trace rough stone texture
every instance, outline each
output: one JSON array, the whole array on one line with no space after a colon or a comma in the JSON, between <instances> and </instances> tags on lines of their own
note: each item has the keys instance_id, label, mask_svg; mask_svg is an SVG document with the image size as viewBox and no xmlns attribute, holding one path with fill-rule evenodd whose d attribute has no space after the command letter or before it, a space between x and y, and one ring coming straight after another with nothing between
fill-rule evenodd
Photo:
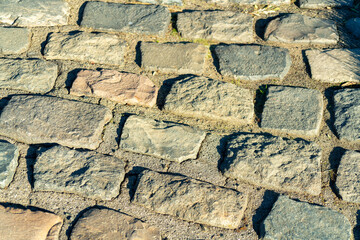
<instances>
[{"instance_id":1,"label":"rough stone texture","mask_svg":"<svg viewBox=\"0 0 360 240\"><path fill-rule=\"evenodd\" d=\"M141 45L141 64L144 69L148 71L161 71L167 73L190 74L202 74L204 69L205 59L208 49L204 45L193 43L164 43L142 42Z\"/></svg>"},{"instance_id":2,"label":"rough stone texture","mask_svg":"<svg viewBox=\"0 0 360 240\"><path fill-rule=\"evenodd\" d=\"M346 27L355 37L360 39L360 18L352 18L347 21L345 25Z\"/></svg>"},{"instance_id":3,"label":"rough stone texture","mask_svg":"<svg viewBox=\"0 0 360 240\"><path fill-rule=\"evenodd\" d=\"M138 178L138 184L133 201L158 213L172 215L184 220L191 221L202 224L225 228L234 229L238 228L241 222L247 203L248 198L247 194L238 192L230 189L221 188L214 185L185 177L167 174L162 174L151 171L144 171Z\"/></svg>"},{"instance_id":4,"label":"rough stone texture","mask_svg":"<svg viewBox=\"0 0 360 240\"><path fill-rule=\"evenodd\" d=\"M355 49L332 49L320 50L314 49L305 51L306 56L310 66L311 76L313 79L318 80L323 82L336 83L340 83L349 81L354 82L360 82L360 48Z\"/></svg>"},{"instance_id":5,"label":"rough stone texture","mask_svg":"<svg viewBox=\"0 0 360 240\"><path fill-rule=\"evenodd\" d=\"M145 3L156 4L173 5L181 6L183 5L183 1L181 0L137 0L137 2L141 2Z\"/></svg>"},{"instance_id":6,"label":"rough stone texture","mask_svg":"<svg viewBox=\"0 0 360 240\"><path fill-rule=\"evenodd\" d=\"M271 78L278 78L282 79L287 73L289 70L291 65L291 61L289 53L287 49L275 47L255 45L218 45L214 50L219 62L219 72L223 75L245 80L261 80Z\"/></svg>"},{"instance_id":7,"label":"rough stone texture","mask_svg":"<svg viewBox=\"0 0 360 240\"><path fill-rule=\"evenodd\" d=\"M58 239L62 224L62 219L58 216L51 213L45 212L38 210L32 210L26 209L22 207L17 207L0 205L0 217L1 221L0 228L0 233L1 239L16 240L54 240Z\"/></svg>"},{"instance_id":8,"label":"rough stone texture","mask_svg":"<svg viewBox=\"0 0 360 240\"><path fill-rule=\"evenodd\" d=\"M198 38L203 39L214 40L224 42L236 42L245 43L254 41L253 24L253 17L249 14L226 11L195 11L191 12L178 13L177 28L183 37L194 39Z\"/></svg>"},{"instance_id":9,"label":"rough stone texture","mask_svg":"<svg viewBox=\"0 0 360 240\"><path fill-rule=\"evenodd\" d=\"M254 111L253 97L250 90L239 87L233 84L214 80L203 77L188 77L173 84L170 91L166 97L164 109L173 113L182 115L200 117L236 122L249 123L253 121Z\"/></svg>"},{"instance_id":10,"label":"rough stone texture","mask_svg":"<svg viewBox=\"0 0 360 240\"><path fill-rule=\"evenodd\" d=\"M161 236L157 228L152 227L138 219L132 217L128 215L109 209L102 209L92 208L83 214L75 225L72 231L71 236L72 240L94 239L115 240L123 239L146 240L162 240Z\"/></svg>"},{"instance_id":11,"label":"rough stone texture","mask_svg":"<svg viewBox=\"0 0 360 240\"><path fill-rule=\"evenodd\" d=\"M267 25L264 36L265 40L275 42L307 44L337 44L339 37L336 29L336 25L333 21L324 19L310 17L299 14L287 14L273 20Z\"/></svg>"},{"instance_id":12,"label":"rough stone texture","mask_svg":"<svg viewBox=\"0 0 360 240\"><path fill-rule=\"evenodd\" d=\"M348 150L342 157L340 164L338 168L336 182L336 186L342 199L349 202L360 203L360 153L355 151Z\"/></svg>"},{"instance_id":13,"label":"rough stone texture","mask_svg":"<svg viewBox=\"0 0 360 240\"><path fill-rule=\"evenodd\" d=\"M206 133L188 126L169 122L164 122L131 115L126 121L122 131L120 143L120 148L131 151L144 154L152 155L172 161L181 162L190 159L196 159L198 153L202 142L204 140Z\"/></svg>"},{"instance_id":14,"label":"rough stone texture","mask_svg":"<svg viewBox=\"0 0 360 240\"><path fill-rule=\"evenodd\" d=\"M60 146L56 146L49 149L42 150L36 160L33 173L34 181L34 189L41 191L48 191L65 192L78 194L86 197L105 200L110 200L116 197L120 191L120 183L124 180L125 172L125 163L120 159L90 151L79 151Z\"/></svg>"},{"instance_id":15,"label":"rough stone texture","mask_svg":"<svg viewBox=\"0 0 360 240\"><path fill-rule=\"evenodd\" d=\"M241 134L229 141L227 145L227 150L224 161L221 165L222 170L225 176L244 181L267 188L305 193L315 195L319 195L321 191L321 168L320 164L321 158L321 150L316 143L302 140L293 140L272 136L256 134Z\"/></svg>"},{"instance_id":16,"label":"rough stone texture","mask_svg":"<svg viewBox=\"0 0 360 240\"><path fill-rule=\"evenodd\" d=\"M265 220L263 224L263 228L261 228L264 239L345 239L350 239L351 235L351 226L348 220L341 214L331 209L325 207L313 205L305 202L300 202L292 200L285 196L280 196L274 205L270 213Z\"/></svg>"},{"instance_id":17,"label":"rough stone texture","mask_svg":"<svg viewBox=\"0 0 360 240\"><path fill-rule=\"evenodd\" d=\"M70 93L79 96L87 96L104 98L124 104L135 105L140 105L149 107L153 107L156 103L158 89L148 77L129 73L124 73L113 70L103 70L99 71L83 70L78 73L76 78L71 87Z\"/></svg>"},{"instance_id":18,"label":"rough stone texture","mask_svg":"<svg viewBox=\"0 0 360 240\"><path fill-rule=\"evenodd\" d=\"M28 29L24 28L10 28L0 27L0 53L5 54L19 54L25 52L28 48L29 47L30 33Z\"/></svg>"},{"instance_id":19,"label":"rough stone texture","mask_svg":"<svg viewBox=\"0 0 360 240\"><path fill-rule=\"evenodd\" d=\"M124 32L143 34L150 34L163 35L166 31L170 22L170 18L171 18L169 10L165 7L157 5L144 5L122 4L116 3L94 2L87 2L84 11L81 23L82 26L98 29L110 30Z\"/></svg>"},{"instance_id":20,"label":"rough stone texture","mask_svg":"<svg viewBox=\"0 0 360 240\"><path fill-rule=\"evenodd\" d=\"M359 142L360 140L360 89L343 89L335 91L334 96L334 125L340 139L344 139L350 141L355 141Z\"/></svg>"},{"instance_id":21,"label":"rough stone texture","mask_svg":"<svg viewBox=\"0 0 360 240\"><path fill-rule=\"evenodd\" d=\"M92 33L80 32L75 34L61 33L52 33L49 37L46 45L44 51L45 58L50 59L84 61L96 63L116 65L123 65L126 46L126 42L115 35L103 33ZM103 54L107 52L112 54Z\"/></svg>"},{"instance_id":22,"label":"rough stone texture","mask_svg":"<svg viewBox=\"0 0 360 240\"><path fill-rule=\"evenodd\" d=\"M69 7L67 2L63 0L2 0L0 3L0 22L12 25L19 26L28 26L32 27L41 26L47 26L66 25L69 12Z\"/></svg>"},{"instance_id":23,"label":"rough stone texture","mask_svg":"<svg viewBox=\"0 0 360 240\"><path fill-rule=\"evenodd\" d=\"M345 6L351 7L353 4L353 0L312 0L300 0L299 3L300 7L303 8L317 8L336 7L347 7Z\"/></svg>"},{"instance_id":24,"label":"rough stone texture","mask_svg":"<svg viewBox=\"0 0 360 240\"><path fill-rule=\"evenodd\" d=\"M261 4L268 5L268 4L275 5L279 5L288 4L288 5L292 2L289 0L205 0L206 2L211 3L215 3L221 5L227 5L232 3L236 3L240 4L249 5Z\"/></svg>"},{"instance_id":25,"label":"rough stone texture","mask_svg":"<svg viewBox=\"0 0 360 240\"><path fill-rule=\"evenodd\" d=\"M35 93L45 93L51 91L55 83L58 73L58 66L54 63L41 60L10 59L0 59L0 88L7 88L14 89L23 90Z\"/></svg>"},{"instance_id":26,"label":"rough stone texture","mask_svg":"<svg viewBox=\"0 0 360 240\"><path fill-rule=\"evenodd\" d=\"M4 188L8 186L12 180L18 165L19 151L16 145L10 143L6 141L0 140L0 188Z\"/></svg>"},{"instance_id":27,"label":"rough stone texture","mask_svg":"<svg viewBox=\"0 0 360 240\"><path fill-rule=\"evenodd\" d=\"M317 90L297 87L275 86L269 86L265 103L263 109L261 123L261 127L265 129L273 129L295 134L311 136L315 136L319 133L323 112L323 95Z\"/></svg>"},{"instance_id":28,"label":"rough stone texture","mask_svg":"<svg viewBox=\"0 0 360 240\"><path fill-rule=\"evenodd\" d=\"M28 144L55 143L70 147L96 149L102 140L101 137L104 125L112 118L112 112L107 108L102 106L96 105L53 97L26 95L16 95L11 98L2 110L0 117L0 135L6 136Z\"/></svg>"}]
</instances>

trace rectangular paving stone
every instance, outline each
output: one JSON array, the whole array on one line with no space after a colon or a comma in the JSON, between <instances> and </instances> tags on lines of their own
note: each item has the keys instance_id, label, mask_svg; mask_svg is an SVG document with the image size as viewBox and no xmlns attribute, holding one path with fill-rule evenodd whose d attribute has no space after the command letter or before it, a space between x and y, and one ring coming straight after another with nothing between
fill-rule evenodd
<instances>
[{"instance_id":1,"label":"rectangular paving stone","mask_svg":"<svg viewBox=\"0 0 360 240\"><path fill-rule=\"evenodd\" d=\"M279 130L280 131L295 134L310 136L315 136L319 134L321 122L323 114L323 95L317 90L298 87L274 86L269 86L261 118L261 127L265 129Z\"/></svg>"},{"instance_id":2,"label":"rectangular paving stone","mask_svg":"<svg viewBox=\"0 0 360 240\"><path fill-rule=\"evenodd\" d=\"M140 105L150 107L155 106L157 98L158 89L150 79L146 76L120 72L113 70L103 70L99 71L87 70L82 70L76 74L78 75L74 81L70 90L71 94L79 96L86 96L106 98L119 103L133 105Z\"/></svg>"},{"instance_id":3,"label":"rectangular paving stone","mask_svg":"<svg viewBox=\"0 0 360 240\"><path fill-rule=\"evenodd\" d=\"M42 240L59 239L59 234L62 226L63 220L58 216L54 214L47 212L39 210L30 210L29 208L8 206L0 204L0 217L1 221L0 228L0 235L2 239L15 240Z\"/></svg>"},{"instance_id":4,"label":"rectangular paving stone","mask_svg":"<svg viewBox=\"0 0 360 240\"><path fill-rule=\"evenodd\" d=\"M254 112L253 96L250 90L239 87L233 84L214 80L203 77L189 77L175 82L171 87L170 91L166 97L164 107L165 110L180 115L195 117L203 117L213 119L221 120L244 123L249 123L253 122Z\"/></svg>"},{"instance_id":5,"label":"rectangular paving stone","mask_svg":"<svg viewBox=\"0 0 360 240\"><path fill-rule=\"evenodd\" d=\"M337 30L336 25L333 21L325 19L309 17L304 15L298 14L287 14L270 21L265 30L264 39L271 42L291 43L298 44L336 44L339 40L339 36Z\"/></svg>"},{"instance_id":6,"label":"rectangular paving stone","mask_svg":"<svg viewBox=\"0 0 360 240\"><path fill-rule=\"evenodd\" d=\"M17 146L16 145L3 140L0 140L0 188L4 188L8 186L12 180L18 165L19 151Z\"/></svg>"},{"instance_id":7,"label":"rectangular paving stone","mask_svg":"<svg viewBox=\"0 0 360 240\"><path fill-rule=\"evenodd\" d=\"M334 92L334 126L338 135L340 139L344 139L348 141L360 142L360 110L359 112L360 104L360 89L355 88L353 89L341 89Z\"/></svg>"},{"instance_id":8,"label":"rectangular paving stone","mask_svg":"<svg viewBox=\"0 0 360 240\"><path fill-rule=\"evenodd\" d=\"M245 43L254 41L253 24L253 17L249 14L226 11L193 11L191 12L185 12L177 14L177 28L182 37L194 39L204 39L225 42L234 42Z\"/></svg>"},{"instance_id":9,"label":"rectangular paving stone","mask_svg":"<svg viewBox=\"0 0 360 240\"><path fill-rule=\"evenodd\" d=\"M289 70L291 65L291 61L289 53L287 49L275 47L256 45L217 45L214 50L219 62L219 66L218 70L222 75L232 77L243 80L260 80L272 78L278 78L283 79Z\"/></svg>"},{"instance_id":10,"label":"rectangular paving stone","mask_svg":"<svg viewBox=\"0 0 360 240\"><path fill-rule=\"evenodd\" d=\"M0 22L16 26L28 26L32 27L41 26L49 26L66 25L70 10L68 3L64 0L0 0Z\"/></svg>"},{"instance_id":11,"label":"rectangular paving stone","mask_svg":"<svg viewBox=\"0 0 360 240\"><path fill-rule=\"evenodd\" d=\"M226 177L248 182L257 185L272 189L290 191L316 195L321 194L321 148L315 143L302 140L294 140L273 136L258 134L252 134L241 134L230 140L227 145L227 151L223 162L221 166L223 172Z\"/></svg>"},{"instance_id":12,"label":"rectangular paving stone","mask_svg":"<svg viewBox=\"0 0 360 240\"><path fill-rule=\"evenodd\" d=\"M206 133L204 132L185 125L169 122L164 122L132 115L126 121L122 131L120 143L120 148L138 153L151 155L172 161L181 162L190 159L196 159L198 153L202 142L204 140Z\"/></svg>"},{"instance_id":13,"label":"rectangular paving stone","mask_svg":"<svg viewBox=\"0 0 360 240\"><path fill-rule=\"evenodd\" d=\"M265 239L343 239L350 239L352 229L349 220L341 214L331 209L322 206L312 205L306 202L301 202L290 199L286 196L279 196L268 216L266 218L261 228L261 236Z\"/></svg>"},{"instance_id":14,"label":"rectangular paving stone","mask_svg":"<svg viewBox=\"0 0 360 240\"><path fill-rule=\"evenodd\" d=\"M262 4L269 5L281 5L286 4L288 5L292 2L289 0L205 0L206 2L211 3L215 3L221 5L227 5L233 3L248 5Z\"/></svg>"},{"instance_id":15,"label":"rectangular paving stone","mask_svg":"<svg viewBox=\"0 0 360 240\"><path fill-rule=\"evenodd\" d=\"M144 5L111 3L101 2L87 2L85 6L81 22L81 26L97 29L101 29L131 33L146 34L163 35L167 31L171 16L169 11L166 7L158 5Z\"/></svg>"},{"instance_id":16,"label":"rectangular paving stone","mask_svg":"<svg viewBox=\"0 0 360 240\"><path fill-rule=\"evenodd\" d=\"M42 149L36 159L34 166L33 176L34 180L34 189L37 191L49 191L75 193L90 198L108 200L115 198L120 192L120 183L124 180L125 172L125 163L121 160L112 156L105 155L91 151L80 151L71 149L61 146L55 146L48 149Z\"/></svg>"},{"instance_id":17,"label":"rectangular paving stone","mask_svg":"<svg viewBox=\"0 0 360 240\"><path fill-rule=\"evenodd\" d=\"M137 188L134 195L133 202L150 209L158 213L172 215L184 220L224 228L235 229L239 227L243 217L244 212L247 206L248 196L247 194L228 189L223 188L207 183L181 176L167 174L163 174L151 171L144 171L138 178Z\"/></svg>"},{"instance_id":18,"label":"rectangular paving stone","mask_svg":"<svg viewBox=\"0 0 360 240\"><path fill-rule=\"evenodd\" d=\"M205 59L208 49L204 45L193 43L164 43L142 42L141 45L141 67L148 71L159 71L167 73L190 74L202 74L204 69Z\"/></svg>"},{"instance_id":19,"label":"rectangular paving stone","mask_svg":"<svg viewBox=\"0 0 360 240\"><path fill-rule=\"evenodd\" d=\"M102 140L101 136L104 126L113 117L110 109L102 106L53 97L30 95L15 95L10 99L1 112L0 119L0 135L12 138L20 142L29 144L52 143L56 143L70 147L96 149Z\"/></svg>"},{"instance_id":20,"label":"rectangular paving stone","mask_svg":"<svg viewBox=\"0 0 360 240\"><path fill-rule=\"evenodd\" d=\"M299 6L302 8L318 8L337 7L351 7L353 4L353 0L312 0L300 0L299 2Z\"/></svg>"},{"instance_id":21,"label":"rectangular paving stone","mask_svg":"<svg viewBox=\"0 0 360 240\"><path fill-rule=\"evenodd\" d=\"M322 50L314 49L304 51L309 64L311 73L311 77L316 80L323 82L335 83L350 82L360 82L360 48L354 49L346 49L328 49Z\"/></svg>"},{"instance_id":22,"label":"rectangular paving stone","mask_svg":"<svg viewBox=\"0 0 360 240\"><path fill-rule=\"evenodd\" d=\"M53 89L56 79L58 75L58 68L57 64L50 62L42 60L11 59L0 58L0 88L5 88L21 90L28 91L34 93L45 93L50 91Z\"/></svg>"},{"instance_id":23,"label":"rectangular paving stone","mask_svg":"<svg viewBox=\"0 0 360 240\"><path fill-rule=\"evenodd\" d=\"M19 54L24 52L28 49L30 42L29 43L30 37L30 31L26 28L0 27L0 53L5 54Z\"/></svg>"},{"instance_id":24,"label":"rectangular paving stone","mask_svg":"<svg viewBox=\"0 0 360 240\"><path fill-rule=\"evenodd\" d=\"M77 61L83 61L93 63L116 65L124 65L124 57L126 49L126 42L115 35L103 33L93 33L79 32L74 34L62 33L53 33L49 36L48 41L44 49L44 55L46 59L72 60Z\"/></svg>"}]
</instances>

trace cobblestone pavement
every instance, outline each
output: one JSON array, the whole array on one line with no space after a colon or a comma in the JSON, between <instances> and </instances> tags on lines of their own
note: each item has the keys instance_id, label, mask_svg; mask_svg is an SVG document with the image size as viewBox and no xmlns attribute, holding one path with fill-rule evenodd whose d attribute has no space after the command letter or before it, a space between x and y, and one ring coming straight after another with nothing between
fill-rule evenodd
<instances>
[{"instance_id":1,"label":"cobblestone pavement","mask_svg":"<svg viewBox=\"0 0 360 240\"><path fill-rule=\"evenodd\" d=\"M0 240L95 239L224 239L360 239L360 2L356 0L193 0L104 0L100 1L70 0L1 0L0 8Z\"/></svg>"}]
</instances>

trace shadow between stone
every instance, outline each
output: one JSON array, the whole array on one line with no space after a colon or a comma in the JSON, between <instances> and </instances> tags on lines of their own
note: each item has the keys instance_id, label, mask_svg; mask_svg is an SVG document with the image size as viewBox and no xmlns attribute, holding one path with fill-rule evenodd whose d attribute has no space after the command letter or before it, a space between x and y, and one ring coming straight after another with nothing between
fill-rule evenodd
<instances>
[{"instance_id":1,"label":"shadow between stone","mask_svg":"<svg viewBox=\"0 0 360 240\"><path fill-rule=\"evenodd\" d=\"M330 154L329 158L330 168L330 186L335 195L340 199L342 199L342 197L340 196L338 188L336 186L336 181L338 168L340 164L341 159L344 154L346 150L340 147L337 147L333 149L333 150Z\"/></svg>"}]
</instances>

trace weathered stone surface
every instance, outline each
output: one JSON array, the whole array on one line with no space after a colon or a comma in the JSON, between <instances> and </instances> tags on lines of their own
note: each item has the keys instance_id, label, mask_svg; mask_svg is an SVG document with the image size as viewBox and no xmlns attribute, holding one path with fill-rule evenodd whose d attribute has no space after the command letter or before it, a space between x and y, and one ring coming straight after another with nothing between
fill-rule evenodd
<instances>
[{"instance_id":1,"label":"weathered stone surface","mask_svg":"<svg viewBox=\"0 0 360 240\"><path fill-rule=\"evenodd\" d=\"M215 3L221 5L225 5L233 3L252 5L259 4L264 4L269 5L267 4L276 5L290 4L292 2L289 0L205 0L206 2L211 3Z\"/></svg>"},{"instance_id":2,"label":"weathered stone surface","mask_svg":"<svg viewBox=\"0 0 360 240\"><path fill-rule=\"evenodd\" d=\"M234 229L238 228L241 222L247 203L248 198L247 194L238 192L230 189L221 188L214 185L185 177L159 173L151 171L144 171L138 178L138 184L133 201L158 213L172 215L184 220L191 221L202 224L225 228Z\"/></svg>"},{"instance_id":3,"label":"weathered stone surface","mask_svg":"<svg viewBox=\"0 0 360 240\"><path fill-rule=\"evenodd\" d=\"M360 141L360 89L343 89L335 91L334 96L334 125L340 139L344 139L350 141Z\"/></svg>"},{"instance_id":4,"label":"weathered stone surface","mask_svg":"<svg viewBox=\"0 0 360 240\"><path fill-rule=\"evenodd\" d=\"M355 151L348 150L342 157L340 164L338 168L336 182L336 186L342 199L349 202L360 203L360 163L360 153Z\"/></svg>"},{"instance_id":5,"label":"weathered stone surface","mask_svg":"<svg viewBox=\"0 0 360 240\"><path fill-rule=\"evenodd\" d=\"M300 7L303 8L317 8L336 7L344 7L346 6L351 7L353 4L353 0L312 0L300 0L299 3Z\"/></svg>"},{"instance_id":6,"label":"weathered stone surface","mask_svg":"<svg viewBox=\"0 0 360 240\"><path fill-rule=\"evenodd\" d=\"M230 140L227 145L227 152L221 167L225 176L268 188L305 193L315 195L319 195L321 191L321 168L320 164L321 158L321 150L316 143L302 140L293 140L272 136L257 134L241 134Z\"/></svg>"},{"instance_id":7,"label":"weathered stone surface","mask_svg":"<svg viewBox=\"0 0 360 240\"><path fill-rule=\"evenodd\" d=\"M82 26L98 29L110 30L124 32L143 34L152 34L161 35L165 33L169 25L171 16L169 11L166 7L157 5L140 5L99 2L87 2L84 11L81 23Z\"/></svg>"},{"instance_id":8,"label":"weathered stone surface","mask_svg":"<svg viewBox=\"0 0 360 240\"><path fill-rule=\"evenodd\" d=\"M236 42L245 43L254 41L253 30L253 17L249 14L226 11L195 11L191 12L178 13L177 28L183 37L188 38L196 38L220 41L223 42Z\"/></svg>"},{"instance_id":9,"label":"weathered stone surface","mask_svg":"<svg viewBox=\"0 0 360 240\"><path fill-rule=\"evenodd\" d=\"M120 143L120 148L143 154L147 154L173 161L180 162L190 159L196 159L198 153L202 142L204 139L206 134L203 132L185 125L168 122L159 121L136 116L130 116L126 121L122 131Z\"/></svg>"},{"instance_id":10,"label":"weathered stone surface","mask_svg":"<svg viewBox=\"0 0 360 240\"><path fill-rule=\"evenodd\" d=\"M347 21L345 25L346 27L355 37L360 39L360 18L352 18Z\"/></svg>"},{"instance_id":11,"label":"weathered stone surface","mask_svg":"<svg viewBox=\"0 0 360 240\"><path fill-rule=\"evenodd\" d=\"M112 118L112 113L107 107L63 99L55 97L26 95L16 95L11 98L2 110L0 117L0 135L6 136L28 144L51 143L58 143L62 145L70 147L96 149L102 140L101 137L104 125Z\"/></svg>"},{"instance_id":12,"label":"weathered stone surface","mask_svg":"<svg viewBox=\"0 0 360 240\"><path fill-rule=\"evenodd\" d=\"M339 36L336 29L336 24L330 20L315 18L310 17L299 14L287 14L273 20L267 25L264 36L265 40L275 42L307 44L335 44L339 41Z\"/></svg>"},{"instance_id":13,"label":"weathered stone surface","mask_svg":"<svg viewBox=\"0 0 360 240\"><path fill-rule=\"evenodd\" d=\"M331 209L325 207L314 205L304 202L300 202L292 200L285 196L280 196L274 205L270 213L264 221L261 235L263 235L265 239L345 239L350 239L351 235L351 226L348 220L341 214Z\"/></svg>"},{"instance_id":14,"label":"weathered stone surface","mask_svg":"<svg viewBox=\"0 0 360 240\"><path fill-rule=\"evenodd\" d=\"M10 28L0 27L0 53L5 54L17 54L25 52L28 48L29 47L29 43L30 33L28 29L24 28Z\"/></svg>"},{"instance_id":15,"label":"weathered stone surface","mask_svg":"<svg viewBox=\"0 0 360 240\"><path fill-rule=\"evenodd\" d=\"M74 150L61 146L55 146L48 149L43 149L38 156L34 165L33 178L34 176L34 189L40 191L49 191L75 193L86 197L105 200L110 200L118 195L120 191L120 183L124 180L125 172L125 163L121 160L112 156L108 156L91 151L80 151Z\"/></svg>"},{"instance_id":16,"label":"weathered stone surface","mask_svg":"<svg viewBox=\"0 0 360 240\"><path fill-rule=\"evenodd\" d=\"M173 84L170 91L166 97L164 109L173 113L187 116L204 117L214 119L247 123L253 122L254 110L253 97L250 90L239 87L233 84L214 80L203 77L188 77Z\"/></svg>"},{"instance_id":17,"label":"weathered stone surface","mask_svg":"<svg viewBox=\"0 0 360 240\"><path fill-rule=\"evenodd\" d=\"M74 34L62 33L52 33L49 37L46 45L44 51L45 58L50 59L85 61L96 63L118 65L123 65L126 46L126 42L115 35L102 33L93 33L79 32ZM110 54L103 54L105 53L112 53Z\"/></svg>"},{"instance_id":18,"label":"weathered stone surface","mask_svg":"<svg viewBox=\"0 0 360 240\"><path fill-rule=\"evenodd\" d=\"M291 61L289 53L287 49L275 47L255 45L219 45L214 49L219 61L219 72L223 75L246 80L260 80L270 78L278 78L282 79L285 76L289 70L291 65Z\"/></svg>"},{"instance_id":19,"label":"weathered stone surface","mask_svg":"<svg viewBox=\"0 0 360 240\"><path fill-rule=\"evenodd\" d=\"M0 59L0 88L7 88L14 89L23 90L35 93L45 93L50 91L53 87L58 74L58 66L54 63L41 60L9 59Z\"/></svg>"},{"instance_id":20,"label":"weathered stone surface","mask_svg":"<svg viewBox=\"0 0 360 240\"><path fill-rule=\"evenodd\" d=\"M310 66L311 76L313 79L318 80L324 82L336 83L340 83L348 81L355 82L360 82L360 48L355 49L332 49L320 50L314 49L305 51L306 56Z\"/></svg>"},{"instance_id":21,"label":"weathered stone surface","mask_svg":"<svg viewBox=\"0 0 360 240\"><path fill-rule=\"evenodd\" d=\"M28 26L32 27L39 26L47 26L66 25L69 12L69 7L67 2L63 0L2 0L0 3L0 22L12 25L19 26Z\"/></svg>"},{"instance_id":22,"label":"weathered stone surface","mask_svg":"<svg viewBox=\"0 0 360 240\"><path fill-rule=\"evenodd\" d=\"M116 240L123 239L146 240L160 240L162 239L158 229L150 226L139 219L134 218L128 215L109 209L100 209L92 208L83 214L75 225L72 231L71 236L71 240L96 239Z\"/></svg>"},{"instance_id":23,"label":"weathered stone surface","mask_svg":"<svg viewBox=\"0 0 360 240\"><path fill-rule=\"evenodd\" d=\"M129 73L124 73L113 70L103 70L99 71L83 70L78 73L76 78L71 87L70 93L79 96L88 96L106 98L119 103L134 105L140 105L149 107L153 107L156 103L158 89L148 77Z\"/></svg>"},{"instance_id":24,"label":"weathered stone surface","mask_svg":"<svg viewBox=\"0 0 360 240\"><path fill-rule=\"evenodd\" d=\"M10 143L6 141L0 140L0 188L4 188L8 186L12 180L18 165L19 151L16 145Z\"/></svg>"},{"instance_id":25,"label":"weathered stone surface","mask_svg":"<svg viewBox=\"0 0 360 240\"><path fill-rule=\"evenodd\" d=\"M156 4L173 5L181 6L183 5L183 1L181 0L137 0L137 2L141 2L145 3Z\"/></svg>"},{"instance_id":26,"label":"weathered stone surface","mask_svg":"<svg viewBox=\"0 0 360 240\"><path fill-rule=\"evenodd\" d=\"M189 74L202 74L204 69L205 59L208 49L203 45L198 44L194 43L164 43L142 42L141 45L141 64L144 69L148 71L157 71L157 70L168 73Z\"/></svg>"},{"instance_id":27,"label":"weathered stone surface","mask_svg":"<svg viewBox=\"0 0 360 240\"><path fill-rule=\"evenodd\" d=\"M261 127L265 129L273 129L295 134L311 136L315 136L319 133L323 112L323 95L317 90L297 87L275 86L269 86L262 114Z\"/></svg>"},{"instance_id":28,"label":"weathered stone surface","mask_svg":"<svg viewBox=\"0 0 360 240\"><path fill-rule=\"evenodd\" d=\"M2 239L21 240L27 239L28 240L52 240L59 239L59 233L61 229L62 223L62 219L58 216L51 213L45 212L38 210L37 211L28 209L8 206L0 205L0 217L1 221L0 230L0 235Z\"/></svg>"}]
</instances>

